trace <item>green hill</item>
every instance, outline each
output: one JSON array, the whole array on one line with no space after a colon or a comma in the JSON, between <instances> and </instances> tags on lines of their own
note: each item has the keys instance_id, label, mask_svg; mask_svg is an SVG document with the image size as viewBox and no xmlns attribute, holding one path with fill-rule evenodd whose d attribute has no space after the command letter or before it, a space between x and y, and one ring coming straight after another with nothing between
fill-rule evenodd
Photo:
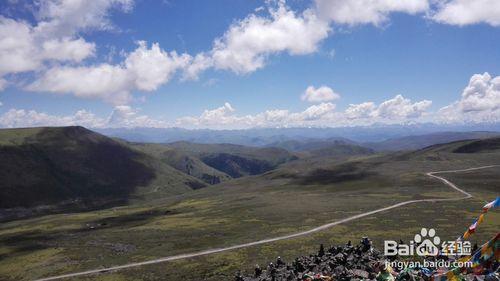
<instances>
[{"instance_id":1,"label":"green hill","mask_svg":"<svg viewBox=\"0 0 500 281\"><path fill-rule=\"evenodd\" d=\"M443 144L463 140L483 139L498 136L500 133L496 132L480 131L475 131L473 132L443 132L421 135L407 136L399 138L393 138L381 142L364 144L365 146L378 151L391 151L414 150L423 148L437 144Z\"/></svg>"},{"instance_id":2,"label":"green hill","mask_svg":"<svg viewBox=\"0 0 500 281\"><path fill-rule=\"evenodd\" d=\"M489 152L493 151L500 150L500 138L489 138L491 139L487 139L472 141L467 143L455 149L453 152L458 153L472 153Z\"/></svg>"},{"instance_id":3,"label":"green hill","mask_svg":"<svg viewBox=\"0 0 500 281\"><path fill-rule=\"evenodd\" d=\"M371 149L357 145L351 144L341 143L337 143L331 145L320 148L307 151L310 156L317 157L347 157L363 155L369 155L375 152Z\"/></svg>"},{"instance_id":4,"label":"green hill","mask_svg":"<svg viewBox=\"0 0 500 281\"><path fill-rule=\"evenodd\" d=\"M81 127L61 127L63 128L8 129L0 130L0 204L0 208L23 207L30 207L43 204L52 204L76 200L92 206L111 202L121 202L134 198L140 198L150 193L163 194L179 194L194 188L204 187L203 183L168 166L148 155L132 149L114 140Z\"/></svg>"},{"instance_id":5,"label":"green hill","mask_svg":"<svg viewBox=\"0 0 500 281\"><path fill-rule=\"evenodd\" d=\"M292 140L287 140L273 143L267 146L272 147L277 147L285 149L289 151L297 152L310 151L322 149L327 148L338 145L355 145L356 143L348 139L342 138L331 138L327 139L314 139Z\"/></svg>"},{"instance_id":6,"label":"green hill","mask_svg":"<svg viewBox=\"0 0 500 281\"><path fill-rule=\"evenodd\" d=\"M129 145L136 149L159 159L166 164L186 174L197 178L209 184L216 184L231 179L230 176L222 172L207 165L198 158L176 149L163 144L146 143L130 143Z\"/></svg>"},{"instance_id":7,"label":"green hill","mask_svg":"<svg viewBox=\"0 0 500 281\"><path fill-rule=\"evenodd\" d=\"M200 159L204 163L209 166L235 178L241 177L247 175L254 175L263 173L276 168L279 165L289 161L297 159L297 157L284 149L272 147L260 148L229 144L200 144L181 141L168 144L168 146L179 151Z\"/></svg>"}]
</instances>

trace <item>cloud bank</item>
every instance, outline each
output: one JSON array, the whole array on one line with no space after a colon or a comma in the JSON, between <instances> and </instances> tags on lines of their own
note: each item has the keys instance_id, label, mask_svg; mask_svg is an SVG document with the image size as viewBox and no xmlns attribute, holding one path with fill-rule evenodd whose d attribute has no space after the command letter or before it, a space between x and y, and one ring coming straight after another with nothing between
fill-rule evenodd
<instances>
[{"instance_id":1,"label":"cloud bank","mask_svg":"<svg viewBox=\"0 0 500 281\"><path fill-rule=\"evenodd\" d=\"M371 101L355 104L351 104L343 110L338 110L336 105L330 101L318 101L301 111L293 112L287 109L271 109L255 114L240 115L235 107L228 102L217 108L204 110L199 116L186 116L171 120L156 119L143 114L138 110L126 105L117 105L108 118L99 117L86 110L79 110L74 115L61 116L24 109L11 109L0 115L0 127L10 128L15 127L80 125L92 128L120 128L149 127L161 128L174 127L222 129L242 129L260 127L328 127L365 126L375 124L399 124L431 122L441 124L482 123L486 122L493 123L500 122L500 76L494 77L487 72L472 75L458 100L436 111L429 111L433 101L427 100L413 101L400 94L378 104Z\"/></svg>"},{"instance_id":2,"label":"cloud bank","mask_svg":"<svg viewBox=\"0 0 500 281\"><path fill-rule=\"evenodd\" d=\"M21 87L30 91L73 95L77 97L99 99L115 105L125 105L130 103L135 92L153 92L170 81L179 71L182 80L196 80L204 71L211 69L234 72L239 75L249 74L266 66L271 56L283 53L293 56L311 54L320 50L322 41L333 34L336 27L344 25L351 26L367 24L381 26L387 23L392 13L403 13L422 17L438 23L460 26L474 24L500 25L500 1L490 0L313 0L312 5L302 11L295 11L289 8L284 1L269 1L265 9L258 9L244 18L233 22L221 36L214 39L209 50L195 54L179 54L174 51L163 50L158 43L153 43L150 48L146 42L140 40L136 49L128 53L123 61L117 64L102 62L89 65L86 60L96 56L97 45L84 39L86 33L98 30L103 31L117 30L109 16L112 11L133 12L134 0L43 0L35 3L34 16L36 21L33 25L27 21L0 16L0 91L11 85L18 86L11 81L13 76L33 71L36 79ZM306 99L312 102L333 101L331 94L327 99L311 97Z\"/></svg>"}]
</instances>

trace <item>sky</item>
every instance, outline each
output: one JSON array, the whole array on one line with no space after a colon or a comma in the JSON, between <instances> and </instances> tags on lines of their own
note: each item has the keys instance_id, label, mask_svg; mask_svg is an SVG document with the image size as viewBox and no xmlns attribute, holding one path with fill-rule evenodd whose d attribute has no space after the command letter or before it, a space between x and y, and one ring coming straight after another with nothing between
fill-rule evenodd
<instances>
[{"instance_id":1,"label":"sky","mask_svg":"<svg viewBox=\"0 0 500 281\"><path fill-rule=\"evenodd\" d=\"M380 124L410 124L428 122L443 124L482 123L499 123L500 116L500 1L496 0L239 0L92 0L41 0L35 1L7 0L0 3L0 128L20 127L80 125L92 128L121 127L169 127L231 129L262 127L335 127Z\"/></svg>"}]
</instances>

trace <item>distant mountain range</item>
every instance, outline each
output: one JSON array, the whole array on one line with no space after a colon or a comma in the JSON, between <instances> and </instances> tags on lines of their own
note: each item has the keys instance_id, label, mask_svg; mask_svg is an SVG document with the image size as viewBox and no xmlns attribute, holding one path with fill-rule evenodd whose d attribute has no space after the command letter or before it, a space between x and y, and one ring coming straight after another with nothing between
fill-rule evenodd
<instances>
[{"instance_id":1,"label":"distant mountain range","mask_svg":"<svg viewBox=\"0 0 500 281\"><path fill-rule=\"evenodd\" d=\"M95 131L111 137L115 137L134 142L165 143L180 141L185 141L199 143L227 143L251 146L270 146L271 144L289 141L307 141L312 139L325 140L331 139L343 140L347 140L358 143L371 143L384 141L390 139L398 138L415 135L424 135L443 132L466 132L477 131L500 132L500 124L447 125L440 125L430 123L426 124L390 125L359 126L355 127L323 128L261 128L241 130L210 130L206 129L192 130L177 128L119 128L97 129Z\"/></svg>"},{"instance_id":2,"label":"distant mountain range","mask_svg":"<svg viewBox=\"0 0 500 281\"><path fill-rule=\"evenodd\" d=\"M441 132L422 135L412 135L398 138L394 138L379 142L367 143L361 144L364 146L379 151L389 151L412 150L419 149L437 144L453 142L460 140L482 139L500 136L499 132L475 131L471 132Z\"/></svg>"}]
</instances>

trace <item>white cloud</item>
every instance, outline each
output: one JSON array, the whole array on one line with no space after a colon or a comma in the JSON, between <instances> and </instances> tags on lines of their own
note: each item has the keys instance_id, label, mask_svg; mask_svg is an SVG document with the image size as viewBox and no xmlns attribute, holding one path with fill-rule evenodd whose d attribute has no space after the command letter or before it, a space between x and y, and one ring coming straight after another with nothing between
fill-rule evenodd
<instances>
[{"instance_id":1,"label":"white cloud","mask_svg":"<svg viewBox=\"0 0 500 281\"><path fill-rule=\"evenodd\" d=\"M168 53L160 49L157 43L152 44L151 48L148 48L145 42L139 41L137 49L127 55L125 61L121 64L113 65L104 63L99 65L89 66L56 66L48 70L40 77L25 88L31 91L38 91L55 93L60 94L72 94L78 97L87 98L98 98L110 103L117 105L122 105L128 103L131 99L131 91L135 90L150 91L156 90L160 86L168 81L176 70L185 66L192 59L187 55L178 55L174 52Z\"/></svg>"},{"instance_id":2,"label":"white cloud","mask_svg":"<svg viewBox=\"0 0 500 281\"><path fill-rule=\"evenodd\" d=\"M269 16L261 16L253 13L244 19L232 24L222 37L215 39L211 52L199 54L195 59L192 66L187 69L185 76L189 78L196 78L200 72L210 67L218 69L229 70L239 74L247 74L265 66L268 55L284 52L294 55L300 55L309 54L317 51L320 42L327 37L330 30L328 22L320 20L312 10L308 9L299 14L289 9L283 2L279 2L277 7L269 7Z\"/></svg>"},{"instance_id":3,"label":"white cloud","mask_svg":"<svg viewBox=\"0 0 500 281\"><path fill-rule=\"evenodd\" d=\"M83 110L77 111L74 115L64 116L59 116L42 113L33 110L15 109L10 109L10 110L1 115L0 116L0 127L8 128L25 127L52 126L62 126L79 125L92 128L101 127L104 125L104 120L87 111Z\"/></svg>"},{"instance_id":4,"label":"white cloud","mask_svg":"<svg viewBox=\"0 0 500 281\"><path fill-rule=\"evenodd\" d=\"M169 127L173 125L188 128L235 129L242 129L258 127L332 127L380 124L403 124L409 121L417 123L430 121L438 123L495 122L500 122L500 76L493 77L487 73L473 75L463 91L461 99L441 109L437 112L427 112L433 102L427 100L413 101L402 96L398 95L377 105L372 102L365 102L358 104L351 104L343 111L337 111L335 104L328 102L312 105L302 111L294 112L283 109L273 109L252 115L239 115L234 107L228 102L215 109L205 110L198 116L189 116L179 118L172 123L152 118L129 106L124 105L116 106L109 118L102 118L82 109L73 115L63 116L52 115L31 110L17 109L10 109L0 117L0 127L51 126L81 125L93 128L112 127Z\"/></svg>"},{"instance_id":5,"label":"white cloud","mask_svg":"<svg viewBox=\"0 0 500 281\"><path fill-rule=\"evenodd\" d=\"M166 121L154 119L146 115L140 115L138 111L129 106L121 105L123 106L116 106L113 111L106 123L106 127L130 128L141 127L151 127L156 128L163 127L167 127L168 125Z\"/></svg>"},{"instance_id":6,"label":"white cloud","mask_svg":"<svg viewBox=\"0 0 500 281\"><path fill-rule=\"evenodd\" d=\"M445 122L496 122L500 121L500 76L492 77L489 73L485 72L484 74L475 74L471 77L469 82L462 94L461 99L448 106L441 108L438 113L438 117Z\"/></svg>"},{"instance_id":7,"label":"white cloud","mask_svg":"<svg viewBox=\"0 0 500 281\"><path fill-rule=\"evenodd\" d=\"M405 98L401 95L397 95L397 96L380 104L376 110L373 113L374 116L379 117L386 119L400 119L415 118L419 117L431 106L432 102L428 100L425 100L413 103L411 100Z\"/></svg>"},{"instance_id":8,"label":"white cloud","mask_svg":"<svg viewBox=\"0 0 500 281\"><path fill-rule=\"evenodd\" d=\"M317 13L322 17L332 21L338 24L356 25L361 24L367 24L380 25L386 22L390 13L400 12L414 15L415 14L425 12L429 9L429 0L315 0Z\"/></svg>"},{"instance_id":9,"label":"white cloud","mask_svg":"<svg viewBox=\"0 0 500 281\"><path fill-rule=\"evenodd\" d=\"M201 119L210 120L217 120L217 118L223 118L228 115L235 111L235 110L227 101L224 105L218 108L211 110L205 110L201 116Z\"/></svg>"},{"instance_id":10,"label":"white cloud","mask_svg":"<svg viewBox=\"0 0 500 281\"><path fill-rule=\"evenodd\" d=\"M192 58L188 55L184 54L179 56L175 51L168 53L159 48L159 43L154 43L150 49L148 49L144 41L138 42L139 46L136 50L128 55L125 61L125 68L130 71L135 78L135 84L137 89L147 91L155 90L162 84L168 81L176 70L185 67Z\"/></svg>"},{"instance_id":11,"label":"white cloud","mask_svg":"<svg viewBox=\"0 0 500 281\"><path fill-rule=\"evenodd\" d=\"M260 117L268 124L279 124L287 119L290 114L289 110L275 109L273 110L268 110L263 113Z\"/></svg>"},{"instance_id":12,"label":"white cloud","mask_svg":"<svg viewBox=\"0 0 500 281\"><path fill-rule=\"evenodd\" d=\"M358 104L350 104L344 113L346 119L352 121L366 119L371 122L394 123L402 122L407 120L420 118L425 115L428 109L432 104L432 102L428 100L424 100L417 102L413 102L409 99L405 98L401 95L398 95L393 98L385 101L378 105L372 102L366 102Z\"/></svg>"},{"instance_id":13,"label":"white cloud","mask_svg":"<svg viewBox=\"0 0 500 281\"><path fill-rule=\"evenodd\" d=\"M206 110L198 117L190 117L192 116L178 118L176 121L176 126L180 126L190 128L206 128L223 129L246 128L252 127L254 121L252 116L238 116L234 115L235 109L227 101L223 106L210 110Z\"/></svg>"},{"instance_id":14,"label":"white cloud","mask_svg":"<svg viewBox=\"0 0 500 281\"><path fill-rule=\"evenodd\" d=\"M246 115L240 116L235 114L235 109L229 103L225 103L224 106L211 110L206 110L198 117L186 117L178 118L175 123L178 126L190 128L204 128L227 129L240 129L258 127L294 126L313 125L319 121L323 121L332 116L334 112L335 105L331 103L322 103L317 105L313 105L301 112L291 113L287 110L278 109L270 110L254 115Z\"/></svg>"},{"instance_id":15,"label":"white cloud","mask_svg":"<svg viewBox=\"0 0 500 281\"><path fill-rule=\"evenodd\" d=\"M89 57L94 55L96 48L95 44L86 41L77 34L83 31L99 29L100 30L112 28L108 18L109 9L117 7L123 10L129 10L133 5L133 0L97 0L93 1L77 0L43 0L34 4L39 9L34 12L37 22L33 25L25 21L12 19L0 15L0 78L6 75L31 71L39 71L44 69L44 65L47 61L70 62L78 63Z\"/></svg>"},{"instance_id":16,"label":"white cloud","mask_svg":"<svg viewBox=\"0 0 500 281\"><path fill-rule=\"evenodd\" d=\"M237 115L235 109L228 103L221 107L211 110L206 110L198 117L191 116L179 118L175 121L176 126L191 128L239 129L258 127L302 127L315 126L334 127L345 126L368 125L376 123L395 124L399 124L411 120L419 120L427 114L427 110L432 102L426 100L414 102L399 95L391 99L386 101L377 106L372 102L367 102L359 104L352 104L344 111L336 111L336 105L329 102L325 102L313 105L308 107L302 111L296 112L290 112L289 110L279 109L268 110L254 115Z\"/></svg>"},{"instance_id":17,"label":"white cloud","mask_svg":"<svg viewBox=\"0 0 500 281\"><path fill-rule=\"evenodd\" d=\"M86 0L41 0L37 16L40 21L36 27L37 31L49 36L53 36L62 37L72 35L76 32L88 30L106 30L113 29L113 26L109 19L109 10L113 8L127 12L133 7L134 0L94 0L90 1Z\"/></svg>"},{"instance_id":18,"label":"white cloud","mask_svg":"<svg viewBox=\"0 0 500 281\"><path fill-rule=\"evenodd\" d=\"M2 91L6 88L8 84L7 80L6 80L2 78L0 78L0 91Z\"/></svg>"},{"instance_id":19,"label":"white cloud","mask_svg":"<svg viewBox=\"0 0 500 281\"><path fill-rule=\"evenodd\" d=\"M111 114L108 118L102 118L86 110L80 110L71 115L54 115L33 110L17 109L11 109L0 115L0 127L7 128L26 127L49 126L71 126L78 125L90 128L112 128L117 127L124 128L147 127L160 127L164 128L169 126L167 122L163 120L159 120L151 118L146 115L141 115L138 110L134 109L129 106L116 106Z\"/></svg>"},{"instance_id":20,"label":"white cloud","mask_svg":"<svg viewBox=\"0 0 500 281\"><path fill-rule=\"evenodd\" d=\"M446 24L462 26L472 24L485 23L494 26L500 26L500 1L496 0L439 0L438 9L434 11L431 17L435 21Z\"/></svg>"},{"instance_id":21,"label":"white cloud","mask_svg":"<svg viewBox=\"0 0 500 281\"><path fill-rule=\"evenodd\" d=\"M494 77L493 79L489 73L485 72L484 74L476 74L472 76L467 87L464 89L460 103L461 110L464 112L479 111L498 110L500 107L500 76Z\"/></svg>"},{"instance_id":22,"label":"white cloud","mask_svg":"<svg viewBox=\"0 0 500 281\"><path fill-rule=\"evenodd\" d=\"M78 97L85 98L99 98L114 104L125 104L131 99L129 90L134 84L129 72L124 68L118 65L101 64L96 66L86 67L74 67L60 66L54 67L45 72L41 77L26 87L27 90L40 92L48 92L60 94L72 94Z\"/></svg>"},{"instance_id":23,"label":"white cloud","mask_svg":"<svg viewBox=\"0 0 500 281\"><path fill-rule=\"evenodd\" d=\"M299 122L317 120L331 113L335 110L335 104L329 103L322 103L317 105L313 105L309 107L302 112L298 113L292 115L292 119L294 119Z\"/></svg>"},{"instance_id":24,"label":"white cloud","mask_svg":"<svg viewBox=\"0 0 500 281\"><path fill-rule=\"evenodd\" d=\"M320 102L332 101L337 99L340 98L340 95L336 93L330 88L326 86L322 86L318 88L316 88L313 86L309 86L301 97L302 100L315 103Z\"/></svg>"},{"instance_id":25,"label":"white cloud","mask_svg":"<svg viewBox=\"0 0 500 281\"><path fill-rule=\"evenodd\" d=\"M0 16L0 77L9 73L15 73L34 70L40 66L40 61L36 57L38 56L34 38L33 37L31 27L27 22L17 21Z\"/></svg>"},{"instance_id":26,"label":"white cloud","mask_svg":"<svg viewBox=\"0 0 500 281\"><path fill-rule=\"evenodd\" d=\"M60 39L54 39L48 40L42 43L41 59L45 60L71 61L76 62L80 62L86 58L94 54L95 50L95 44L87 42L81 38L73 39L67 37Z\"/></svg>"},{"instance_id":27,"label":"white cloud","mask_svg":"<svg viewBox=\"0 0 500 281\"><path fill-rule=\"evenodd\" d=\"M185 68L183 74L183 79L186 80L198 80L198 77L200 73L212 67L213 67L213 61L211 57L204 53L198 53L194 58Z\"/></svg>"},{"instance_id":28,"label":"white cloud","mask_svg":"<svg viewBox=\"0 0 500 281\"><path fill-rule=\"evenodd\" d=\"M376 105L372 102L363 102L365 103L357 104L350 104L348 108L347 108L345 112L346 118L351 119L360 119L373 117L373 113L376 109Z\"/></svg>"}]
</instances>

